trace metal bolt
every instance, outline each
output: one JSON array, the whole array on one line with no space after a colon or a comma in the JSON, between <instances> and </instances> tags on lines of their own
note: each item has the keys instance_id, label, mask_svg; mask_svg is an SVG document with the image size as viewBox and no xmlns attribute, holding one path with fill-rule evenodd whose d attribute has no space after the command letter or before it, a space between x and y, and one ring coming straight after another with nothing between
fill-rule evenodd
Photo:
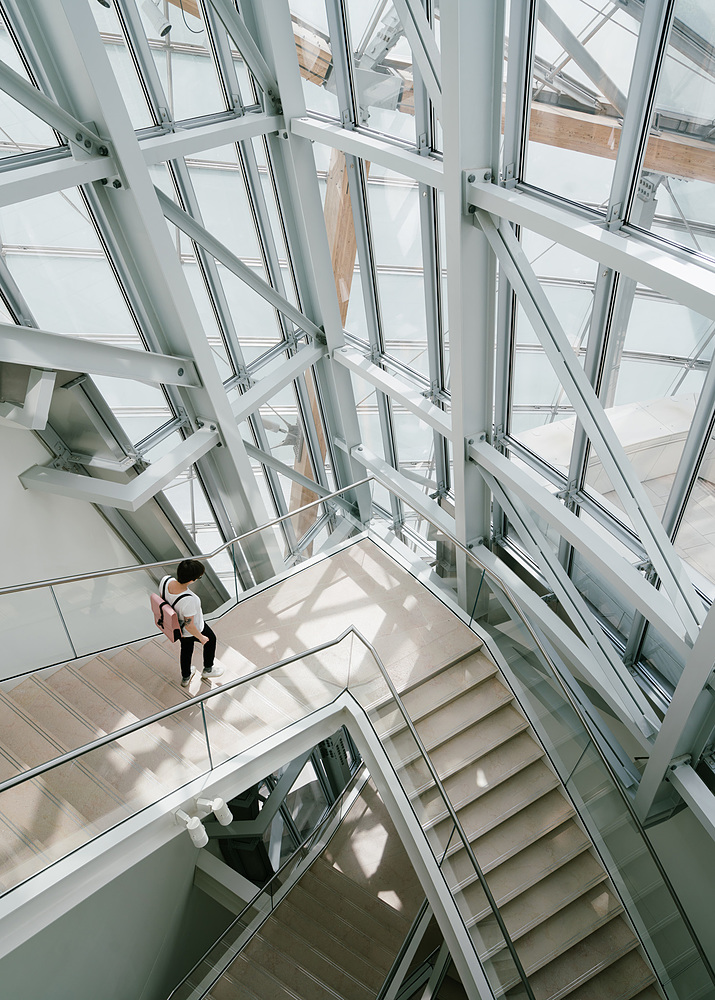
<instances>
[{"instance_id":1,"label":"metal bolt","mask_svg":"<svg viewBox=\"0 0 715 1000\"><path fill-rule=\"evenodd\" d=\"M122 187L122 183L119 179L115 179L113 182L113 188L118 189Z\"/></svg>"},{"instance_id":2,"label":"metal bolt","mask_svg":"<svg viewBox=\"0 0 715 1000\"><path fill-rule=\"evenodd\" d=\"M210 428L211 431L215 431L216 429L216 425L211 423Z\"/></svg>"},{"instance_id":3,"label":"metal bolt","mask_svg":"<svg viewBox=\"0 0 715 1000\"><path fill-rule=\"evenodd\" d=\"M98 147L98 151L99 155L103 156L107 156L109 151L107 146L102 145Z\"/></svg>"},{"instance_id":4,"label":"metal bolt","mask_svg":"<svg viewBox=\"0 0 715 1000\"><path fill-rule=\"evenodd\" d=\"M491 179L491 171L488 170L484 172L484 181L490 181Z\"/></svg>"},{"instance_id":5,"label":"metal bolt","mask_svg":"<svg viewBox=\"0 0 715 1000\"><path fill-rule=\"evenodd\" d=\"M468 543L467 546L468 549L471 550L473 549L473 545L472 543Z\"/></svg>"},{"instance_id":6,"label":"metal bolt","mask_svg":"<svg viewBox=\"0 0 715 1000\"><path fill-rule=\"evenodd\" d=\"M88 139L87 138L84 142L84 146L88 149L91 148L92 144L90 140Z\"/></svg>"},{"instance_id":7,"label":"metal bolt","mask_svg":"<svg viewBox=\"0 0 715 1000\"><path fill-rule=\"evenodd\" d=\"M75 137L76 139L76 141L81 142L83 138L83 134L81 132L77 132Z\"/></svg>"},{"instance_id":8,"label":"metal bolt","mask_svg":"<svg viewBox=\"0 0 715 1000\"><path fill-rule=\"evenodd\" d=\"M202 420L198 419L197 418L196 423L197 427L200 428L204 426L204 422Z\"/></svg>"},{"instance_id":9,"label":"metal bolt","mask_svg":"<svg viewBox=\"0 0 715 1000\"><path fill-rule=\"evenodd\" d=\"M470 204L468 207L468 213L471 214L475 214L476 210L476 206Z\"/></svg>"},{"instance_id":10,"label":"metal bolt","mask_svg":"<svg viewBox=\"0 0 715 1000\"><path fill-rule=\"evenodd\" d=\"M288 138L288 133L286 132L283 133L283 138L286 139Z\"/></svg>"},{"instance_id":11,"label":"metal bolt","mask_svg":"<svg viewBox=\"0 0 715 1000\"><path fill-rule=\"evenodd\" d=\"M357 450L360 451L362 451L364 446L360 445Z\"/></svg>"},{"instance_id":12,"label":"metal bolt","mask_svg":"<svg viewBox=\"0 0 715 1000\"><path fill-rule=\"evenodd\" d=\"M102 178L101 180L101 184L103 185L107 185L108 183L108 178Z\"/></svg>"},{"instance_id":13,"label":"metal bolt","mask_svg":"<svg viewBox=\"0 0 715 1000\"><path fill-rule=\"evenodd\" d=\"M476 179L474 174L472 173L470 174L469 174L467 179L469 183L473 183L475 180Z\"/></svg>"},{"instance_id":14,"label":"metal bolt","mask_svg":"<svg viewBox=\"0 0 715 1000\"><path fill-rule=\"evenodd\" d=\"M183 376L184 374L184 370L183 368L179 368L177 373L179 377Z\"/></svg>"},{"instance_id":15,"label":"metal bolt","mask_svg":"<svg viewBox=\"0 0 715 1000\"><path fill-rule=\"evenodd\" d=\"M479 438L480 441L485 441L486 439L486 433L480 433Z\"/></svg>"},{"instance_id":16,"label":"metal bolt","mask_svg":"<svg viewBox=\"0 0 715 1000\"><path fill-rule=\"evenodd\" d=\"M467 440L469 445L473 445L475 439L471 438Z\"/></svg>"}]
</instances>

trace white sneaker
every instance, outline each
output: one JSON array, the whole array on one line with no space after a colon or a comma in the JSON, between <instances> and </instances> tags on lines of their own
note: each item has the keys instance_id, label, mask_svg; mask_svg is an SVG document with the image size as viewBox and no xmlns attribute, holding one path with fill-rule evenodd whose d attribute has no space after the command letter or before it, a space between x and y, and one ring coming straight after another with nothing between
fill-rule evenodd
<instances>
[{"instance_id":1,"label":"white sneaker","mask_svg":"<svg viewBox=\"0 0 715 1000\"><path fill-rule=\"evenodd\" d=\"M221 676L224 672L224 667L218 663L214 663L213 667L210 670L204 669L202 673L202 679L209 680L213 678Z\"/></svg>"},{"instance_id":2,"label":"white sneaker","mask_svg":"<svg viewBox=\"0 0 715 1000\"><path fill-rule=\"evenodd\" d=\"M195 672L195 668L192 667L190 675L187 677L182 676L181 681L181 687L184 688L188 687L193 676Z\"/></svg>"}]
</instances>

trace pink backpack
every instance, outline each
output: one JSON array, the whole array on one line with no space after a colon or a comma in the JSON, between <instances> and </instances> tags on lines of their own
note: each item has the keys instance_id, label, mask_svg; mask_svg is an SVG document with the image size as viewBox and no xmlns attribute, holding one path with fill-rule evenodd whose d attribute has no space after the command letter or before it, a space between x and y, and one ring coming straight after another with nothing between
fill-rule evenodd
<instances>
[{"instance_id":1,"label":"pink backpack","mask_svg":"<svg viewBox=\"0 0 715 1000\"><path fill-rule=\"evenodd\" d=\"M172 643L179 640L181 636L181 624L174 605L183 597L187 596L187 592L177 596L173 604L166 600L166 586L169 578L167 578L162 588L163 596L157 593L151 593L150 602L155 623L159 630L163 632Z\"/></svg>"}]
</instances>

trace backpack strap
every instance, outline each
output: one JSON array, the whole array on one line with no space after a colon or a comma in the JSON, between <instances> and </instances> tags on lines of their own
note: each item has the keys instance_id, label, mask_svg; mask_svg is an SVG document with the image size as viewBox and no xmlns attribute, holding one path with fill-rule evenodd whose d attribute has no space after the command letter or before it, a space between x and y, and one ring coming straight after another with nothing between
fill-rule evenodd
<instances>
[{"instance_id":1,"label":"backpack strap","mask_svg":"<svg viewBox=\"0 0 715 1000\"><path fill-rule=\"evenodd\" d=\"M169 594L167 598L166 588L171 577L167 576L161 584L161 593L162 599L174 609L179 600L186 596L190 596L188 590L175 597L173 601L169 599L174 595Z\"/></svg>"}]
</instances>

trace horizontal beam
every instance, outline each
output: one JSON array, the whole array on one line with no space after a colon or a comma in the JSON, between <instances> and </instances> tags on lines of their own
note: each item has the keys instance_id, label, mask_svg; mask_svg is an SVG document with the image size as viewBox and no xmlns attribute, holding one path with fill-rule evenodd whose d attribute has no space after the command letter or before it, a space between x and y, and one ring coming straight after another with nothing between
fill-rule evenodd
<instances>
[{"instance_id":1,"label":"horizontal beam","mask_svg":"<svg viewBox=\"0 0 715 1000\"><path fill-rule=\"evenodd\" d=\"M323 340L323 331L244 263L224 245L159 189L155 187L155 191L166 219L178 228L237 276L295 325L315 339Z\"/></svg>"},{"instance_id":2,"label":"horizontal beam","mask_svg":"<svg viewBox=\"0 0 715 1000\"><path fill-rule=\"evenodd\" d=\"M711 319L715 319L715 269L668 250L662 250L633 234L627 236L606 230L605 226L589 220L585 215L547 202L517 189L506 189L494 184L466 181L466 195L468 204L542 235L675 300Z\"/></svg>"},{"instance_id":3,"label":"horizontal beam","mask_svg":"<svg viewBox=\"0 0 715 1000\"><path fill-rule=\"evenodd\" d=\"M0 361L43 368L128 379L156 384L177 385L188 387L199 387L201 382L193 360L109 345L103 343L6 323L0 323Z\"/></svg>"},{"instance_id":4,"label":"horizontal beam","mask_svg":"<svg viewBox=\"0 0 715 1000\"><path fill-rule=\"evenodd\" d=\"M307 369L327 354L327 348L321 345L308 345L300 349L293 355L272 371L269 375L258 381L232 404L232 410L238 422L246 419L252 414L264 403L273 397L281 389L293 381Z\"/></svg>"},{"instance_id":5,"label":"horizontal beam","mask_svg":"<svg viewBox=\"0 0 715 1000\"><path fill-rule=\"evenodd\" d=\"M134 512L171 482L182 472L197 461L219 442L219 434L216 430L202 429L195 432L130 482L118 483L37 465L18 476L22 485L31 491L44 492Z\"/></svg>"},{"instance_id":6,"label":"horizontal beam","mask_svg":"<svg viewBox=\"0 0 715 1000\"><path fill-rule=\"evenodd\" d=\"M75 160L63 150L58 150L58 155L54 158L35 163L22 164L7 170L0 171L0 207L4 207L50 194L66 189L97 181L117 172L112 158L90 158L83 160Z\"/></svg>"},{"instance_id":7,"label":"horizontal beam","mask_svg":"<svg viewBox=\"0 0 715 1000\"><path fill-rule=\"evenodd\" d=\"M353 348L345 347L336 350L333 354L333 359L390 397L393 401L414 414L445 437L451 439L452 428L450 415L432 403L416 389L411 388L404 380L391 375Z\"/></svg>"},{"instance_id":8,"label":"horizontal beam","mask_svg":"<svg viewBox=\"0 0 715 1000\"><path fill-rule=\"evenodd\" d=\"M379 482L405 502L413 509L430 521L449 538L456 537L454 518L448 515L442 508L414 483L405 477L386 462L360 444L350 450L351 457L372 473Z\"/></svg>"},{"instance_id":9,"label":"horizontal beam","mask_svg":"<svg viewBox=\"0 0 715 1000\"><path fill-rule=\"evenodd\" d=\"M22 405L15 405L5 402L0 402L0 419L12 426L33 430L42 430L46 427L56 379L56 372L33 368L29 372L28 384L25 397Z\"/></svg>"},{"instance_id":10,"label":"horizontal beam","mask_svg":"<svg viewBox=\"0 0 715 1000\"><path fill-rule=\"evenodd\" d=\"M467 446L468 454L476 463L494 476L506 491L512 491L535 513L544 519L582 554L611 587L648 619L683 658L688 656L691 647L686 643L683 625L673 606L662 593L649 584L638 570L606 543L601 535L588 526L586 522L571 512L552 494L525 471L486 442L477 442Z\"/></svg>"},{"instance_id":11,"label":"horizontal beam","mask_svg":"<svg viewBox=\"0 0 715 1000\"><path fill-rule=\"evenodd\" d=\"M291 133L380 165L435 188L442 189L444 185L442 162L433 157L419 155L394 143L371 136L367 136L357 131L349 131L336 125L308 118L293 118L290 123Z\"/></svg>"},{"instance_id":12,"label":"horizontal beam","mask_svg":"<svg viewBox=\"0 0 715 1000\"><path fill-rule=\"evenodd\" d=\"M141 151L146 165L153 165L169 160L191 155L274 132L284 128L283 116L260 113L248 113L243 115L225 119L195 128L179 128L161 135L139 139Z\"/></svg>"}]
</instances>

